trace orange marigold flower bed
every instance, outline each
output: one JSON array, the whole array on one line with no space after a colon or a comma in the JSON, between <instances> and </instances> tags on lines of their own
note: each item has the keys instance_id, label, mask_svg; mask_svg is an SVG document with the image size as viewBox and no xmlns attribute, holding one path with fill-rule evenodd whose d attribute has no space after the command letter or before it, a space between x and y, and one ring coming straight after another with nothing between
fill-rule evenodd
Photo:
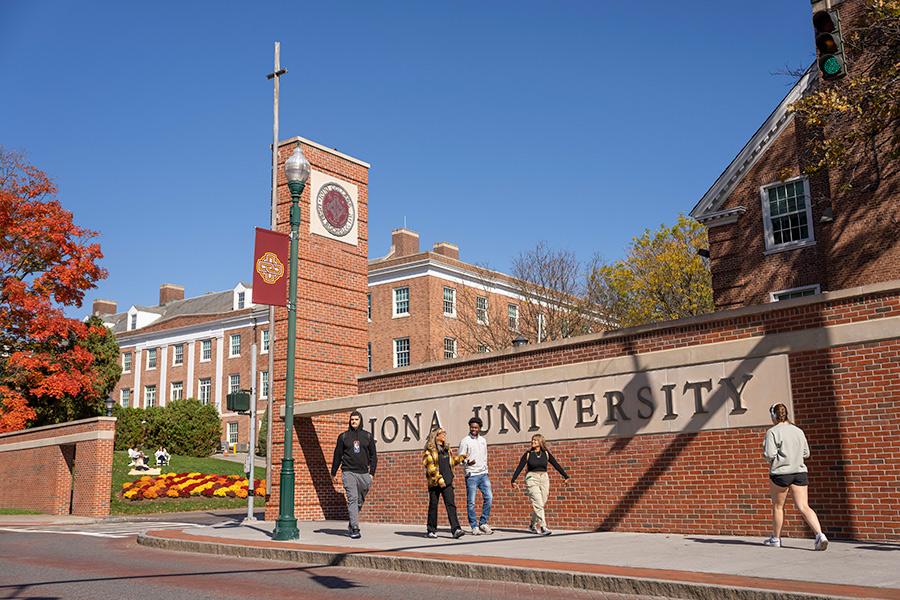
<instances>
[{"instance_id":1,"label":"orange marigold flower bed","mask_svg":"<svg viewBox=\"0 0 900 600\"><path fill-rule=\"evenodd\" d=\"M132 482L125 482L122 487L122 497L131 501L150 500L158 498L185 498L194 496L215 497L234 497L245 498L252 493L257 496L265 496L265 480L253 480L251 489L247 479L237 475L204 474L197 472L190 473L166 473L156 477L144 476Z\"/></svg>"}]
</instances>

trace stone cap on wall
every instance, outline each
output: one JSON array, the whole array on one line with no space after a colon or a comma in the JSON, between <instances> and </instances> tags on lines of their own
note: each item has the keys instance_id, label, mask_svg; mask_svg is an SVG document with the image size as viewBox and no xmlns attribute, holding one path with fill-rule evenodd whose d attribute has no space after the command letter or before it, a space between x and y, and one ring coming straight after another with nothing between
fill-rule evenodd
<instances>
[{"instance_id":1,"label":"stone cap on wall","mask_svg":"<svg viewBox=\"0 0 900 600\"><path fill-rule=\"evenodd\" d=\"M114 417L100 416L62 423L30 428L12 432L0 434L0 440L4 440L12 437L42 432L53 432L53 430L60 430L70 428L74 426L83 426L92 423L99 423L97 424L108 423L115 424L118 418Z\"/></svg>"}]
</instances>

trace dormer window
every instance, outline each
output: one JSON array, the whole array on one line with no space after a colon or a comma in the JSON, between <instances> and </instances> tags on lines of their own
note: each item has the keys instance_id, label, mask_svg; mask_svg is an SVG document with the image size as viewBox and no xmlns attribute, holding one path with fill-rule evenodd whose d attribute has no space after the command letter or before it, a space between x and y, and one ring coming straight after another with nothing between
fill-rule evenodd
<instances>
[{"instance_id":1,"label":"dormer window","mask_svg":"<svg viewBox=\"0 0 900 600\"><path fill-rule=\"evenodd\" d=\"M252 307L252 288L247 286L243 283L239 283L232 289L232 310L240 310Z\"/></svg>"},{"instance_id":2,"label":"dormer window","mask_svg":"<svg viewBox=\"0 0 900 600\"><path fill-rule=\"evenodd\" d=\"M129 330L133 330L137 328L137 313L130 315L130 323Z\"/></svg>"},{"instance_id":3,"label":"dormer window","mask_svg":"<svg viewBox=\"0 0 900 600\"><path fill-rule=\"evenodd\" d=\"M237 293L237 309L239 310L245 308L245 297L246 293L243 291L241 291Z\"/></svg>"}]
</instances>

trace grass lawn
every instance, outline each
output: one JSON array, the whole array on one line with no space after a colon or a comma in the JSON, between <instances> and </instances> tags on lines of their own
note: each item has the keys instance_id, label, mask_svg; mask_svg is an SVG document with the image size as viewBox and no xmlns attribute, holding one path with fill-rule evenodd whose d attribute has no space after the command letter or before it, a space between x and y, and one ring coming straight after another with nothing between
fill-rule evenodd
<instances>
[{"instance_id":1,"label":"grass lawn","mask_svg":"<svg viewBox=\"0 0 900 600\"><path fill-rule=\"evenodd\" d=\"M130 461L125 451L114 451L110 510L111 514L136 514L177 512L199 510L245 508L248 500L239 498L222 498L202 497L180 498L162 498L151 500L130 501L121 497L122 483L139 479L142 475L128 475ZM205 474L244 475L243 464L214 458L200 458L172 455L169 466L163 468L162 473L199 472ZM265 479L265 468L255 467L255 479ZM254 497L254 506L261 507L265 504L264 497ZM151 456L149 462L154 462Z\"/></svg>"},{"instance_id":2,"label":"grass lawn","mask_svg":"<svg viewBox=\"0 0 900 600\"><path fill-rule=\"evenodd\" d=\"M42 514L38 511L29 509L9 508L0 508L0 515L25 515Z\"/></svg>"}]
</instances>

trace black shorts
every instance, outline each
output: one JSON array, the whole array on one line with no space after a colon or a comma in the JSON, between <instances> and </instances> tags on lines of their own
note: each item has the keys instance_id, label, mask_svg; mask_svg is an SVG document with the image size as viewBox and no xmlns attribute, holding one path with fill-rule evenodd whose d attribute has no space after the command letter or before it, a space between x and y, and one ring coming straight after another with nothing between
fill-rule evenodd
<instances>
[{"instance_id":1,"label":"black shorts","mask_svg":"<svg viewBox=\"0 0 900 600\"><path fill-rule=\"evenodd\" d=\"M770 480L777 486L785 488L792 486L790 485L804 486L808 486L808 477L806 472L800 472L802 473L784 474L778 475L770 474Z\"/></svg>"}]
</instances>

